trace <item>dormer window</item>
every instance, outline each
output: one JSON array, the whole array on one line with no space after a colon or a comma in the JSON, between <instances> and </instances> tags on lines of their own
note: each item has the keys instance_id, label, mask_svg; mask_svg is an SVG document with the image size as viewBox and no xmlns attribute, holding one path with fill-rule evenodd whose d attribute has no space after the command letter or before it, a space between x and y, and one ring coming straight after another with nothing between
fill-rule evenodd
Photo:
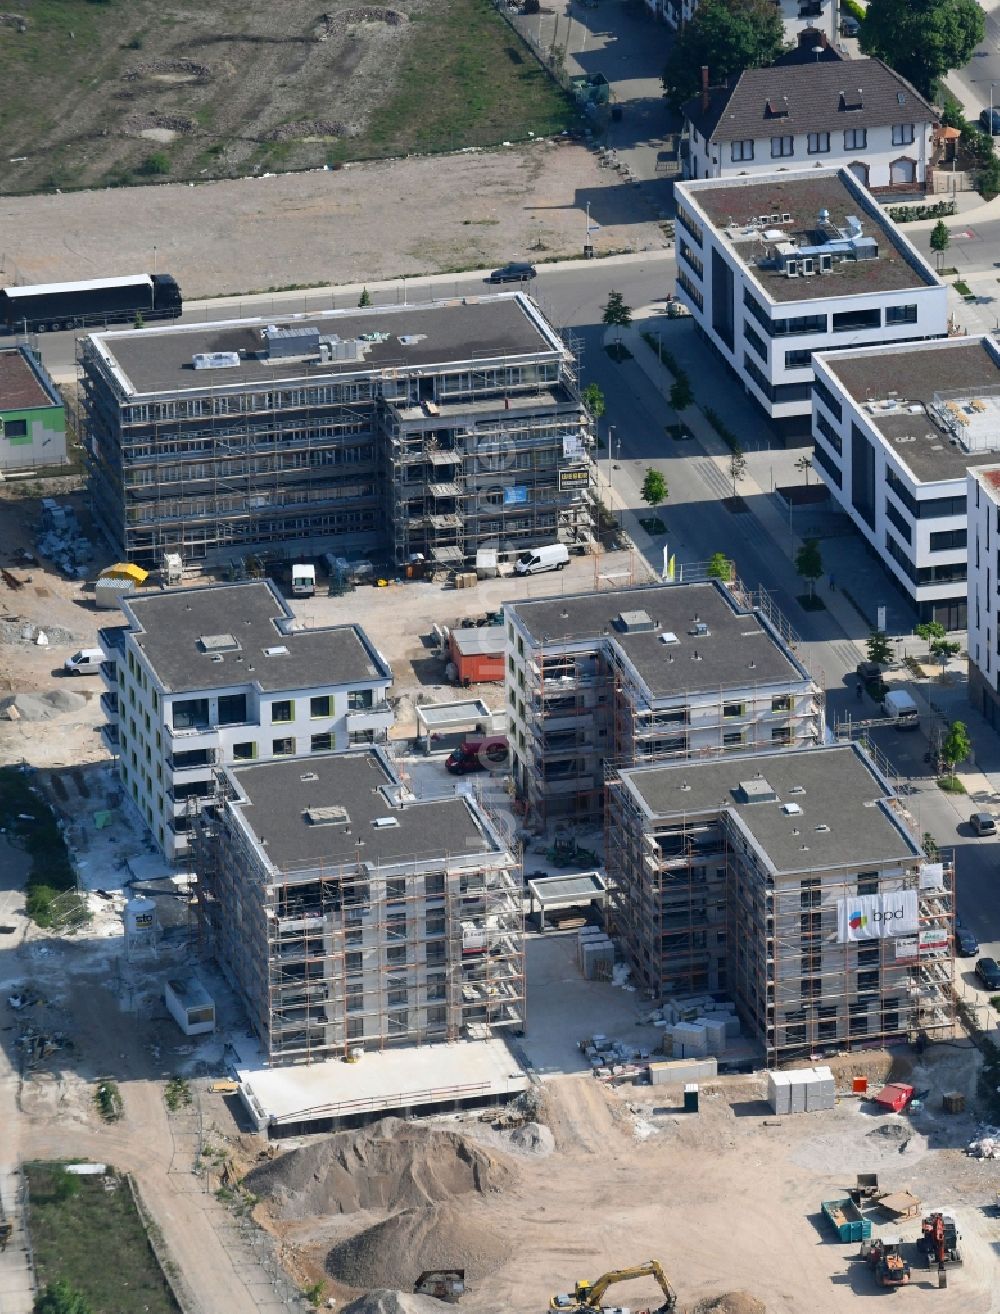
<instances>
[{"instance_id":1,"label":"dormer window","mask_svg":"<svg viewBox=\"0 0 1000 1314\"><path fill-rule=\"evenodd\" d=\"M789 110L787 98L783 97L779 98L774 97L767 99L765 110L765 116L769 118L782 117L787 117Z\"/></svg>"},{"instance_id":2,"label":"dormer window","mask_svg":"<svg viewBox=\"0 0 1000 1314\"><path fill-rule=\"evenodd\" d=\"M840 100L839 107L841 111L851 111L863 109L863 91L860 87L856 89L840 92Z\"/></svg>"}]
</instances>

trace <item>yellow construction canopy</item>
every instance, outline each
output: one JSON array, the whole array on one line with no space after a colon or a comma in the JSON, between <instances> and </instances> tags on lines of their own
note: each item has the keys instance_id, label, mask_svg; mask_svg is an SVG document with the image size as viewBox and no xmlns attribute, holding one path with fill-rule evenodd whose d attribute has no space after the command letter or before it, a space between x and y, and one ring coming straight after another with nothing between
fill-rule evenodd
<instances>
[{"instance_id":1,"label":"yellow construction canopy","mask_svg":"<svg viewBox=\"0 0 1000 1314\"><path fill-rule=\"evenodd\" d=\"M100 572L100 578L109 579L132 579L137 586L143 584L148 577L149 572L132 563L116 563Z\"/></svg>"}]
</instances>

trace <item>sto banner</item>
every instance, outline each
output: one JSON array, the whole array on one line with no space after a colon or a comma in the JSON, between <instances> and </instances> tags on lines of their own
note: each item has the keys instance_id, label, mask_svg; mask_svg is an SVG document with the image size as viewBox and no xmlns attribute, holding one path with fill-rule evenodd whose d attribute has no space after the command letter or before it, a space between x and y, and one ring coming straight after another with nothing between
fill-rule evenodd
<instances>
[{"instance_id":1,"label":"sto banner","mask_svg":"<svg viewBox=\"0 0 1000 1314\"><path fill-rule=\"evenodd\" d=\"M840 943L917 934L918 926L918 904L916 891L905 890L878 894L862 895L838 900L838 939Z\"/></svg>"}]
</instances>

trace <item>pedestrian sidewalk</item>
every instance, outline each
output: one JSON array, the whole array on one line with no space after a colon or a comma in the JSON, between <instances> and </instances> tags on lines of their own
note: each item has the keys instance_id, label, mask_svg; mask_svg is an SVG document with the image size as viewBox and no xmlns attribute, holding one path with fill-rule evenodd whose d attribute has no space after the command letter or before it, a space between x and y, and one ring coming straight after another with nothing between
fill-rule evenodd
<instances>
[{"instance_id":1,"label":"pedestrian sidewalk","mask_svg":"<svg viewBox=\"0 0 1000 1314\"><path fill-rule=\"evenodd\" d=\"M642 337L642 330L663 333L663 342L696 384L700 379L711 378L712 407L732 433L738 435L747 459L747 469L738 490L776 550L793 563L804 538L789 527L786 505L774 491L765 487L768 471L785 466L790 478L798 453L772 447L772 434L764 418L707 345L696 340L690 320L682 327L692 329L684 343L672 327L668 335L662 321L652 319L622 331L622 339L646 377L663 398L670 422L674 415L668 403L673 376ZM816 589L831 616L846 636L857 645L858 661L865 656L862 644L871 627L839 589L830 587L830 579L857 582L857 597L885 599L890 631L909 633L914 618L878 563L872 559L854 532L841 538L823 540L822 551L828 574ZM697 404L684 411L682 419L700 447L728 481L730 451ZM807 513L799 512L800 524Z\"/></svg>"}]
</instances>

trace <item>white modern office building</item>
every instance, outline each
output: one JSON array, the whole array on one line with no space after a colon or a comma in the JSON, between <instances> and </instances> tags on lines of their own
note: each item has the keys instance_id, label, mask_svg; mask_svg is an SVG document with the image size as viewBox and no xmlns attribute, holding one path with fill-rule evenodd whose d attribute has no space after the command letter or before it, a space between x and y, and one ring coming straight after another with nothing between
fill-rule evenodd
<instances>
[{"instance_id":1,"label":"white modern office building","mask_svg":"<svg viewBox=\"0 0 1000 1314\"><path fill-rule=\"evenodd\" d=\"M1000 447L1000 349L988 336L820 355L815 362L813 423L814 465L837 500L924 620L937 620L950 629L965 628L967 607L967 468L995 464Z\"/></svg>"},{"instance_id":2,"label":"white modern office building","mask_svg":"<svg viewBox=\"0 0 1000 1314\"><path fill-rule=\"evenodd\" d=\"M557 817L596 820L603 816L606 770L613 764L628 766L669 759L699 759L781 746L790 750L823 742L822 692L791 649L781 619L717 583L663 584L588 594L556 596L504 604L507 640L505 687L514 781L531 826Z\"/></svg>"},{"instance_id":3,"label":"white modern office building","mask_svg":"<svg viewBox=\"0 0 1000 1314\"><path fill-rule=\"evenodd\" d=\"M809 432L814 353L888 343L903 343L945 337L948 331L947 289L928 263L847 169L778 173L755 178L693 180L676 184L678 268L676 290L717 350L779 430L794 434Z\"/></svg>"},{"instance_id":4,"label":"white modern office building","mask_svg":"<svg viewBox=\"0 0 1000 1314\"><path fill-rule=\"evenodd\" d=\"M127 624L103 628L98 634L106 659L101 669L108 689L102 696L105 741L117 758L123 792L137 810L166 858L177 861L187 853L193 819L217 794L219 766L325 753L384 741L394 716L386 699L393 673L358 624L296 630L292 613L269 580L141 594L122 601Z\"/></svg>"},{"instance_id":5,"label":"white modern office building","mask_svg":"<svg viewBox=\"0 0 1000 1314\"><path fill-rule=\"evenodd\" d=\"M837 31L839 0L775 0L782 17L786 40L793 43L802 31L810 29L821 31L830 41L834 40ZM646 0L647 7L662 18L673 30L679 30L692 19L698 7L698 0Z\"/></svg>"},{"instance_id":6,"label":"white modern office building","mask_svg":"<svg viewBox=\"0 0 1000 1314\"><path fill-rule=\"evenodd\" d=\"M972 704L995 729L1000 727L1000 463L969 470L968 477L968 589L967 648L969 659L969 697Z\"/></svg>"},{"instance_id":7,"label":"white modern office building","mask_svg":"<svg viewBox=\"0 0 1000 1314\"><path fill-rule=\"evenodd\" d=\"M822 61L748 69L724 86L707 86L683 107L689 142L687 168L689 178L755 177L776 171L845 167L870 191L911 194L922 190L933 158L933 131L939 115L903 77L876 58Z\"/></svg>"}]
</instances>

